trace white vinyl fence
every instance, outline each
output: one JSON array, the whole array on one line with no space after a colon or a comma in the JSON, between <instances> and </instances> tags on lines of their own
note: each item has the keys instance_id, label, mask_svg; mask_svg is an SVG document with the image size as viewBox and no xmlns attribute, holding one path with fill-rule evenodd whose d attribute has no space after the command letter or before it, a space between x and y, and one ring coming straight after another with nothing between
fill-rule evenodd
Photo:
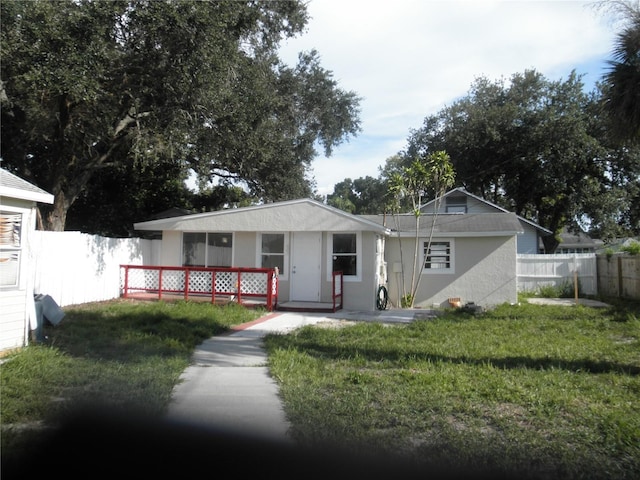
<instances>
[{"instance_id":1,"label":"white vinyl fence","mask_svg":"<svg viewBox=\"0 0 640 480\"><path fill-rule=\"evenodd\" d=\"M578 280L581 294L588 295L597 295L597 266L596 255L592 253L588 254L558 254L554 255L542 254L517 254L517 273L518 291L522 292L529 291L536 292L540 287L547 286L561 287L567 283L573 288L574 282L574 272L577 272Z\"/></svg>"},{"instance_id":2,"label":"white vinyl fence","mask_svg":"<svg viewBox=\"0 0 640 480\"><path fill-rule=\"evenodd\" d=\"M136 238L109 238L77 232L63 232L35 231L33 249L35 273L34 293L48 295L61 307L111 299L120 297L120 264L153 265L157 256L160 242Z\"/></svg>"}]
</instances>

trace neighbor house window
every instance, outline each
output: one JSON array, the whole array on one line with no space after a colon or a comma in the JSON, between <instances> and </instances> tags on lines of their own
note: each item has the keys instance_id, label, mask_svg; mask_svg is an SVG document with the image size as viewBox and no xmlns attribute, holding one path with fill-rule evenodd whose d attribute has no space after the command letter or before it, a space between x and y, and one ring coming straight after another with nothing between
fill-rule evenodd
<instances>
[{"instance_id":1,"label":"neighbor house window","mask_svg":"<svg viewBox=\"0 0 640 480\"><path fill-rule=\"evenodd\" d=\"M433 273L451 273L453 270L453 241L432 241L430 246L426 240L423 244L424 266L424 270Z\"/></svg>"},{"instance_id":2,"label":"neighbor house window","mask_svg":"<svg viewBox=\"0 0 640 480\"><path fill-rule=\"evenodd\" d=\"M332 271L342 271L345 277L359 277L359 236L355 233L337 233L332 235L331 250L331 259L332 257L331 268Z\"/></svg>"},{"instance_id":3,"label":"neighbor house window","mask_svg":"<svg viewBox=\"0 0 640 480\"><path fill-rule=\"evenodd\" d=\"M445 197L445 209L446 213L467 213L467 196L461 197Z\"/></svg>"},{"instance_id":4,"label":"neighbor house window","mask_svg":"<svg viewBox=\"0 0 640 480\"><path fill-rule=\"evenodd\" d=\"M260 264L262 268L278 268L279 273L281 276L286 273L285 266L285 235L281 233L261 233L260 248Z\"/></svg>"},{"instance_id":5,"label":"neighbor house window","mask_svg":"<svg viewBox=\"0 0 640 480\"><path fill-rule=\"evenodd\" d=\"M188 266L211 267L230 267L232 264L232 241L233 237L231 233L183 232L183 265Z\"/></svg>"},{"instance_id":6,"label":"neighbor house window","mask_svg":"<svg viewBox=\"0 0 640 480\"><path fill-rule=\"evenodd\" d=\"M13 212L0 211L0 287L14 287L18 285L22 244L22 214Z\"/></svg>"}]
</instances>

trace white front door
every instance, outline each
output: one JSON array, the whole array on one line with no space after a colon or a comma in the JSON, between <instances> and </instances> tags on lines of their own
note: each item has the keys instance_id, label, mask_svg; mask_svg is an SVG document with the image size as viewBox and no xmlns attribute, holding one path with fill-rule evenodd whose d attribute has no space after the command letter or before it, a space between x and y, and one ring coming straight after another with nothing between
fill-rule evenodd
<instances>
[{"instance_id":1,"label":"white front door","mask_svg":"<svg viewBox=\"0 0 640 480\"><path fill-rule=\"evenodd\" d=\"M322 236L321 232L294 232L292 239L291 255L290 290L290 301L301 301L320 302L321 273L321 240Z\"/></svg>"}]
</instances>

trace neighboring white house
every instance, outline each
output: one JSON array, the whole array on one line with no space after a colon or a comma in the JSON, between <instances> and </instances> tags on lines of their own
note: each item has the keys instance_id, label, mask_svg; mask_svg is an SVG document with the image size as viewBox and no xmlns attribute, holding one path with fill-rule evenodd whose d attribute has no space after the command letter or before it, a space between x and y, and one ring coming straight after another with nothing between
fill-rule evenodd
<instances>
[{"instance_id":1,"label":"neighboring white house","mask_svg":"<svg viewBox=\"0 0 640 480\"><path fill-rule=\"evenodd\" d=\"M400 270L405 272L405 279L410 279L415 241L414 216L404 214L400 219L400 240L392 216L353 215L310 199L301 199L257 206L153 220L134 224L136 231L162 231L161 266L249 267L260 268L278 266L280 273L279 303L294 301L315 302L331 302L332 271L344 271L343 308L351 310L374 310L376 306L376 291L381 284L387 287L392 305L399 305ZM438 215L431 252L424 252L424 243L428 237L431 215L423 215L419 249L422 281L414 306L431 307L435 304L446 306L450 298L460 298L463 303L471 302L484 306L517 301L516 254L517 236L524 233L521 220L514 214L493 209L491 213ZM403 250L404 270L400 263L400 244Z\"/></svg>"},{"instance_id":2,"label":"neighboring white house","mask_svg":"<svg viewBox=\"0 0 640 480\"><path fill-rule=\"evenodd\" d=\"M30 330L35 328L35 309L33 284L35 269L31 247L33 233L36 227L37 203L53 204L53 195L22 179L4 169L0 169L0 303L1 307L0 322L0 352L28 345L30 338Z\"/></svg>"}]
</instances>

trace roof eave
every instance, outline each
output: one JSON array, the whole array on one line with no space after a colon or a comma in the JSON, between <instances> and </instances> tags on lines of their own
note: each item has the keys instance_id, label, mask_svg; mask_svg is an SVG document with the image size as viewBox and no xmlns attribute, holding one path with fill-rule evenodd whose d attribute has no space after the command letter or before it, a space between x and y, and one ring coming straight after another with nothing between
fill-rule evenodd
<instances>
[{"instance_id":1,"label":"roof eave","mask_svg":"<svg viewBox=\"0 0 640 480\"><path fill-rule=\"evenodd\" d=\"M41 193L9 187L4 186L0 188L0 197L6 197L42 203L53 204L54 202L54 196L51 194L45 192Z\"/></svg>"}]
</instances>

